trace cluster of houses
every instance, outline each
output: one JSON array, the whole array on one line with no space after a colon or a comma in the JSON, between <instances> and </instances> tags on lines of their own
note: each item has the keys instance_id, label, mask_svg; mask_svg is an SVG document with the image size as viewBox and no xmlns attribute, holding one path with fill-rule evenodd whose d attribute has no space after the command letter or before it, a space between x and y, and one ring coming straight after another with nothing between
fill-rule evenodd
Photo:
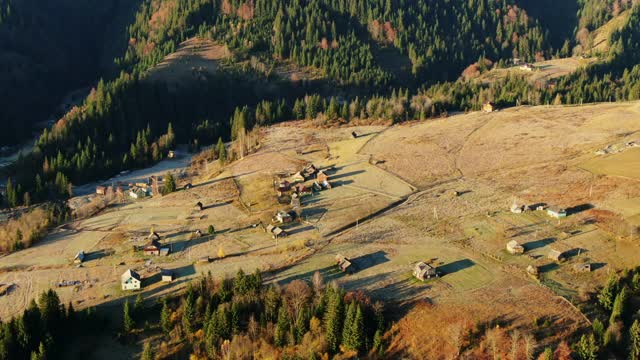
<instances>
[{"instance_id":1,"label":"cluster of houses","mask_svg":"<svg viewBox=\"0 0 640 360\"><path fill-rule=\"evenodd\" d=\"M543 204L539 204L534 206L520 205L514 201L509 210L513 213L519 214L534 210L539 211L546 211L547 215L554 218L563 218L567 216L566 209L560 207L554 206L547 206Z\"/></svg>"},{"instance_id":2,"label":"cluster of houses","mask_svg":"<svg viewBox=\"0 0 640 360\"><path fill-rule=\"evenodd\" d=\"M114 193L117 195L124 195L126 188L126 192L130 198L137 199L153 196L153 185L160 186L163 179L159 176L150 176L146 182L139 182L126 184L118 181L117 186L96 186L96 195L104 196L110 193Z\"/></svg>"},{"instance_id":3,"label":"cluster of houses","mask_svg":"<svg viewBox=\"0 0 640 360\"><path fill-rule=\"evenodd\" d=\"M280 197L286 194L290 194L293 202L293 199L299 199L304 196L312 194L313 191L320 191L331 188L328 175L323 171L318 169L312 164L307 164L302 170L294 174L286 179L282 178L274 180L274 187L277 194ZM312 180L313 180L313 184L307 186L306 182Z\"/></svg>"}]
</instances>

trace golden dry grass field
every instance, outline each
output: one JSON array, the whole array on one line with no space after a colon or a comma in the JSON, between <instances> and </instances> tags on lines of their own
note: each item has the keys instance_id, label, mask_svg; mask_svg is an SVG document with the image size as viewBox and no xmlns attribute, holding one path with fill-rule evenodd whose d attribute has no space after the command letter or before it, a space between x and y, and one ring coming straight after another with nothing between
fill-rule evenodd
<instances>
[{"instance_id":1,"label":"golden dry grass field","mask_svg":"<svg viewBox=\"0 0 640 360\"><path fill-rule=\"evenodd\" d=\"M426 302L466 312L473 321L488 322L502 317L507 327L526 327L536 318L548 316L556 333L544 341L550 341L588 324L582 314L558 295L579 302L579 292L593 290L613 271L640 264L637 240L631 233L615 232L609 219L633 219L640 214L640 191L636 176L620 174L621 169L637 164L637 153L631 149L613 155L595 156L597 149L640 139L640 102L566 107L518 107L490 114L470 113L440 119L389 126L366 126L316 129L307 122L289 122L261 130L260 150L212 174L205 172L189 180L195 187L162 197L117 204L88 219L76 221L55 231L36 246L0 258L0 283L12 283L16 286L0 300L0 318L5 319L20 312L36 294L64 280L80 280L80 285L58 289L62 302L71 302L78 308L106 303L117 304L130 294L119 290L119 277L128 267L139 271L145 280L142 296L152 299L182 289L188 281L210 270L215 277L232 275L239 270L264 270L266 281L280 283L309 278L316 272L350 290L367 290L373 297L401 305L418 320L430 310L413 305ZM279 203L271 182L276 174L297 172L307 161L326 171L333 187L303 198L301 220L285 227L291 236L275 240L255 224L269 222L276 210L289 208ZM152 228L173 251L168 257L145 256L133 250L134 245L141 245ZM514 201L520 204L543 203L567 208L569 215L566 219L552 219L543 210L514 214L508 210ZM441 276L423 283L412 277L413 265L422 260L437 266ZM352 258L356 272L347 276L334 266L337 253ZM174 269L179 277L172 283L158 282L159 268ZM506 253L505 244L513 239L525 247L523 256ZM73 255L82 249L91 255L81 268L72 264ZM552 248L566 252L567 262L557 263L546 257ZM593 272L574 274L573 264L590 262ZM541 275L537 281L524 270L530 265L539 267ZM206 233L201 239L191 236L196 229ZM216 235L206 235L207 226L214 225ZM194 207L199 200L205 206L201 212ZM205 263L197 261L207 255L213 261ZM421 347L398 350L410 353Z\"/></svg>"}]
</instances>

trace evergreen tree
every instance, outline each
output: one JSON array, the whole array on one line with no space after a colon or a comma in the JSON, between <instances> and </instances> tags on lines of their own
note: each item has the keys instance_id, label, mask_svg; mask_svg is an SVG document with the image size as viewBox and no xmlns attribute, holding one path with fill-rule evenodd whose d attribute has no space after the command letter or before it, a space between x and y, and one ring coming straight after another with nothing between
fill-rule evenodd
<instances>
[{"instance_id":1,"label":"evergreen tree","mask_svg":"<svg viewBox=\"0 0 640 360\"><path fill-rule=\"evenodd\" d=\"M153 360L154 358L154 356L150 341L146 341L143 348L143 351L140 358L142 360Z\"/></svg>"},{"instance_id":2,"label":"evergreen tree","mask_svg":"<svg viewBox=\"0 0 640 360\"><path fill-rule=\"evenodd\" d=\"M225 163L227 159L226 154L226 149L221 137L219 137L218 140L216 148L218 155L218 159L221 165Z\"/></svg>"},{"instance_id":3,"label":"evergreen tree","mask_svg":"<svg viewBox=\"0 0 640 360\"><path fill-rule=\"evenodd\" d=\"M281 306L278 313L278 318L275 329L274 334L274 342L276 346L282 347L287 345L287 341L289 328L289 319L287 311L285 306Z\"/></svg>"},{"instance_id":4,"label":"evergreen tree","mask_svg":"<svg viewBox=\"0 0 640 360\"><path fill-rule=\"evenodd\" d=\"M629 331L629 360L640 360L640 323L636 320L635 320Z\"/></svg>"},{"instance_id":5,"label":"evergreen tree","mask_svg":"<svg viewBox=\"0 0 640 360\"><path fill-rule=\"evenodd\" d=\"M184 302L183 310L182 323L184 329L187 334L193 333L195 324L195 296L193 288L189 287L186 294Z\"/></svg>"},{"instance_id":6,"label":"evergreen tree","mask_svg":"<svg viewBox=\"0 0 640 360\"><path fill-rule=\"evenodd\" d=\"M164 181L163 194L169 194L176 191L176 184L174 176L171 173L167 172L165 176Z\"/></svg>"},{"instance_id":7,"label":"evergreen tree","mask_svg":"<svg viewBox=\"0 0 640 360\"><path fill-rule=\"evenodd\" d=\"M134 329L135 325L130 309L128 299L124 301L123 310L123 329L125 333L129 333Z\"/></svg>"},{"instance_id":8,"label":"evergreen tree","mask_svg":"<svg viewBox=\"0 0 640 360\"><path fill-rule=\"evenodd\" d=\"M610 326L622 318L625 311L625 307L628 299L628 291L626 285L616 296L613 304L612 311L610 317L610 321L609 319Z\"/></svg>"},{"instance_id":9,"label":"evergreen tree","mask_svg":"<svg viewBox=\"0 0 640 360\"><path fill-rule=\"evenodd\" d=\"M343 303L342 296L339 290L332 290L329 294L329 300L326 311L325 310L324 320L328 349L332 352L336 352L340 344L341 336L343 309Z\"/></svg>"},{"instance_id":10,"label":"evergreen tree","mask_svg":"<svg viewBox=\"0 0 640 360\"><path fill-rule=\"evenodd\" d=\"M173 329L173 325L171 321L171 310L166 299L164 299L162 305L162 307L160 317L160 325L165 335L169 335L172 329Z\"/></svg>"},{"instance_id":11,"label":"evergreen tree","mask_svg":"<svg viewBox=\"0 0 640 360\"><path fill-rule=\"evenodd\" d=\"M597 360L599 355L599 347L596 342L595 338L593 334L587 335L582 335L579 342L576 345L576 353L581 360Z\"/></svg>"},{"instance_id":12,"label":"evergreen tree","mask_svg":"<svg viewBox=\"0 0 640 360\"><path fill-rule=\"evenodd\" d=\"M601 304L604 309L608 310L612 310L615 297L618 292L618 280L614 273L609 278L607 283L600 292L598 296L599 303Z\"/></svg>"}]
</instances>

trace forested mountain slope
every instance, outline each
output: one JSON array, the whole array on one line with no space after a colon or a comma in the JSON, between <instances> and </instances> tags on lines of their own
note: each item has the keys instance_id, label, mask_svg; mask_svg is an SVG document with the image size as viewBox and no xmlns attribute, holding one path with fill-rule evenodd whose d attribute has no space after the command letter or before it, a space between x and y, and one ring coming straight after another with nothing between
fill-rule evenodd
<instances>
[{"instance_id":1,"label":"forested mountain slope","mask_svg":"<svg viewBox=\"0 0 640 360\"><path fill-rule=\"evenodd\" d=\"M136 9L136 1L107 0L73 1L68 0L48 1L22 0L0 0L0 97L3 103L0 112L0 122L6 131L0 132L0 145L13 144L30 135L34 123L46 120L66 93L77 88L93 84L100 75L113 71L113 57L126 49L125 24L132 21L132 14Z\"/></svg>"},{"instance_id":2,"label":"forested mountain slope","mask_svg":"<svg viewBox=\"0 0 640 360\"><path fill-rule=\"evenodd\" d=\"M520 103L579 102L634 98L633 72L623 71L634 64L634 22L612 36L611 60L604 67L592 68L559 80L556 89L539 89L518 78L509 78L491 86L456 80L464 68L475 62L481 67L504 66L515 56L526 62L570 54L587 48L581 42L579 26L589 29L632 5L629 1L615 0L602 10L596 2L580 1L549 12L550 2L469 0L465 1L438 0L427 2L407 0L254 0L143 0L139 6L134 20L127 26L125 40L112 42L111 50L124 45L113 63L120 74L116 79L106 74L81 107L72 110L41 136L33 153L18 162L12 172L21 187L17 199L29 190L33 199L45 199L56 193L68 196L68 185L104 178L119 171L156 162L174 143L207 144L219 138L229 139L254 126L294 118L311 118L323 111L347 121L355 117L387 116L395 120L431 116L447 111L478 109L482 101L493 100L506 106ZM146 81L147 71L177 49L180 43L194 36L228 46L233 55L217 74L205 76L191 87L170 92L163 83ZM333 92L298 100L306 93L321 92L315 84L305 83L301 86L273 77L272 70L283 63L320 72ZM393 95L375 110L355 95L371 99L378 94ZM598 77L613 73L622 80L613 82ZM271 94L255 90L279 83ZM334 95L348 98L350 104L328 99ZM94 59L104 58L105 52L95 50ZM415 96L409 97L408 91L392 92L394 88L409 89ZM594 92L578 93L590 85ZM574 82L582 82L582 88L571 87ZM394 58L400 64L411 64L394 68ZM577 9L577 16L570 16Z\"/></svg>"}]
</instances>

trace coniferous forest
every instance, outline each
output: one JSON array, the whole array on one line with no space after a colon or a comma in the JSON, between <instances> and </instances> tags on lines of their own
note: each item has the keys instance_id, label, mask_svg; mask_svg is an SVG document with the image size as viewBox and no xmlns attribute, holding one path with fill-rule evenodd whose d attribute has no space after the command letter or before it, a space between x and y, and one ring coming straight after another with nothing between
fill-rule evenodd
<instances>
[{"instance_id":1,"label":"coniferous forest","mask_svg":"<svg viewBox=\"0 0 640 360\"><path fill-rule=\"evenodd\" d=\"M111 51L100 49L90 53L97 59L112 56L109 65L92 68L60 60L71 66L77 79L101 76L81 105L73 108L39 136L32 152L19 158L6 174L14 184L13 205L23 204L26 195L32 203L72 195L72 186L108 177L122 170L146 166L159 160L176 144L189 144L194 148L234 137L234 115L239 109L245 115L240 127L248 131L256 125L327 115L327 119L384 118L391 120L424 119L454 111L478 110L484 101L493 101L504 107L523 104L569 104L604 101L632 100L638 98L638 7L631 1L580 1L557 10L575 20L573 31L568 30L566 18L545 17L545 3L477 0L420 2L405 0L348 1L334 0L287 1L283 0L240 1L236 0L145 0L130 9L116 1L102 12L112 12L120 22L129 24L116 31L117 20L99 28L109 33ZM553 87L538 87L515 75L489 84L458 78L470 63L482 68L507 66L514 57L526 62L567 56L588 46L582 36L624 11L632 13L625 26L611 35L609 53L599 55L605 59L560 79ZM230 65L203 81L177 92L169 92L165 84L147 80L147 71L179 47L180 42L192 37L206 38L228 46L233 54ZM38 18L27 3L3 0L1 7L0 35L14 40L26 37L22 44L6 42L8 50L39 39L19 30ZM266 71L232 64L251 58L261 63L263 69L285 62L301 68L311 67L324 73L322 82L295 86ZM0 113L8 127L21 127L17 134L28 132L31 122L14 120L34 110L33 118L42 118L46 106L29 106L19 101L8 101ZM56 97L26 96L13 88L5 95L51 102ZM16 63L7 63L2 74L14 76L19 73ZM40 67L23 68L25 75L49 81L35 70ZM88 32L75 42L84 43L104 35ZM267 84L276 84L277 92L258 91ZM64 82L53 78L51 84ZM17 83L10 79L2 83Z\"/></svg>"}]
</instances>

